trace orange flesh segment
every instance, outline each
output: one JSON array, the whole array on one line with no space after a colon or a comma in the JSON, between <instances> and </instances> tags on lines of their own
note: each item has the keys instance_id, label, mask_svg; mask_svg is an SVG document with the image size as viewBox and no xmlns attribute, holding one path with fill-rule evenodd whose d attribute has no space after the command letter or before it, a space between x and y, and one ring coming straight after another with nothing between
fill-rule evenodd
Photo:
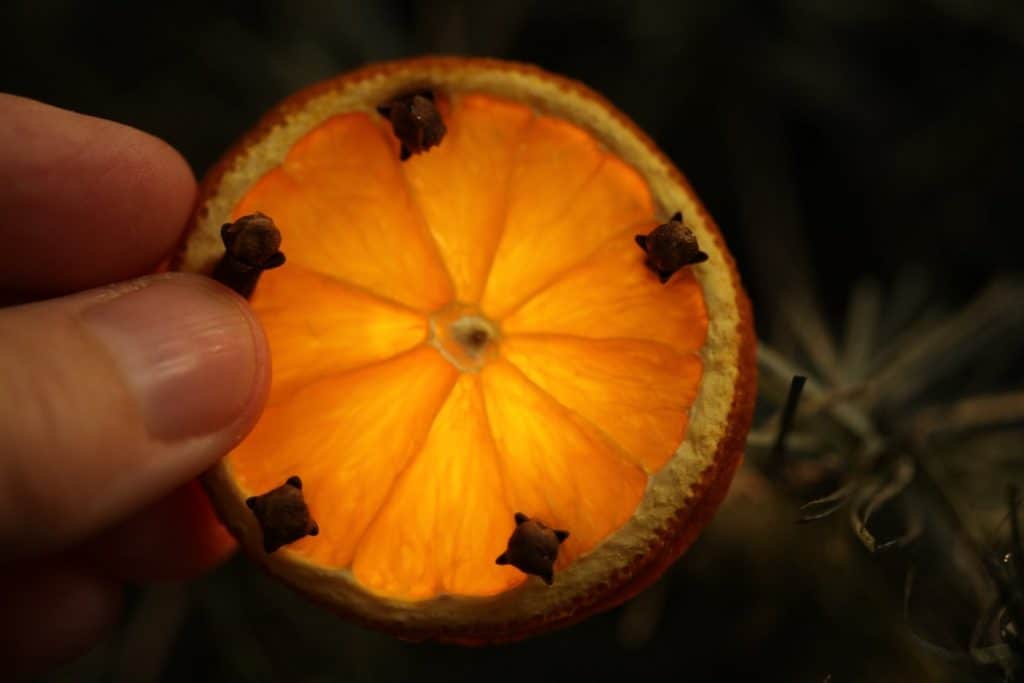
<instances>
[{"instance_id":1,"label":"orange flesh segment","mask_svg":"<svg viewBox=\"0 0 1024 683\"><path fill-rule=\"evenodd\" d=\"M591 252L621 230L653 222L654 208L646 184L637 172L620 160L605 153L591 136L569 123L548 117L537 117L525 134L510 182L504 231L496 253L481 305L486 315L499 320L525 298L541 289L562 271L585 260Z\"/></svg>"},{"instance_id":2,"label":"orange flesh segment","mask_svg":"<svg viewBox=\"0 0 1024 683\"><path fill-rule=\"evenodd\" d=\"M679 272L663 286L644 266L644 254L633 244L633 231L625 231L616 235L591 258L564 273L543 291L527 301L502 322L504 333L562 334L597 339L621 338L656 341L682 352L695 352L703 346L707 325L707 314L702 292L691 272Z\"/></svg>"},{"instance_id":3,"label":"orange flesh segment","mask_svg":"<svg viewBox=\"0 0 1024 683\"><path fill-rule=\"evenodd\" d=\"M681 442L687 426L687 410L696 398L697 381L702 371L700 359L695 354L682 354L663 344L624 339L594 340L563 336L513 336L502 340L503 354L531 381L560 403L602 431L617 444L628 458L649 472L656 472L670 457Z\"/></svg>"},{"instance_id":4,"label":"orange flesh segment","mask_svg":"<svg viewBox=\"0 0 1024 683\"><path fill-rule=\"evenodd\" d=\"M401 168L394 159L392 139L366 114L353 113L332 117L295 144L281 166L264 176L234 211L233 218L260 210L274 218L278 225L288 226L288 259L295 264L366 289L425 312L433 310L451 299L452 287L420 213L412 199Z\"/></svg>"},{"instance_id":5,"label":"orange flesh segment","mask_svg":"<svg viewBox=\"0 0 1024 683\"><path fill-rule=\"evenodd\" d=\"M396 479L422 449L431 425L457 378L456 370L429 347L422 347L382 363L340 375L328 376L266 410L250 437L229 455L240 483L248 491L261 492L280 485L292 474L302 477L304 495L320 526L320 536L306 538L290 546L310 559L331 566L349 566L361 536L389 496Z\"/></svg>"},{"instance_id":6,"label":"orange flesh segment","mask_svg":"<svg viewBox=\"0 0 1024 683\"><path fill-rule=\"evenodd\" d=\"M555 568L565 567L574 559L591 549L629 518L642 497L646 482L644 472L632 463L600 432L566 409L506 362L498 361L487 366L481 374L490 426L503 466L508 499L514 501L516 509L555 528L570 530L570 537L561 547Z\"/></svg>"},{"instance_id":7,"label":"orange flesh segment","mask_svg":"<svg viewBox=\"0 0 1024 683\"><path fill-rule=\"evenodd\" d=\"M559 552L557 571L589 552L628 520L643 497L648 478L669 460L682 440L703 370L698 354L707 330L707 315L700 287L690 272L679 273L665 286L646 267L632 236L658 224L649 190L640 176L577 127L492 96L469 94L439 100L449 133L438 147L401 164L386 121L370 113L353 113L330 118L294 145L283 164L258 180L235 209L234 217L263 210L281 226L288 264L265 274L251 302L271 342L274 375L268 407L253 433L228 457L239 485L248 496L263 493L297 474L320 532L280 550L329 568L348 569L366 590L397 599L422 600L445 594L489 596L511 589L527 580L516 568L494 564L514 528L513 513L520 512L571 533ZM456 308L481 315L502 331L478 371L460 371L440 353L429 327Z\"/></svg>"},{"instance_id":8,"label":"orange flesh segment","mask_svg":"<svg viewBox=\"0 0 1024 683\"><path fill-rule=\"evenodd\" d=\"M321 378L389 358L420 344L427 337L427 321L424 316L294 264L289 264L288 277L268 277L261 282L259 296L254 298L252 306L264 326L273 357L274 371L269 404L273 405L303 386Z\"/></svg>"},{"instance_id":9,"label":"orange flesh segment","mask_svg":"<svg viewBox=\"0 0 1024 683\"><path fill-rule=\"evenodd\" d=\"M364 537L352 567L357 579L372 590L419 599L440 593L461 594L497 594L524 581L521 572L495 563L514 527L513 512L505 503L502 470L489 431L478 374L463 373L434 423L423 450L400 479L386 504Z\"/></svg>"},{"instance_id":10,"label":"orange flesh segment","mask_svg":"<svg viewBox=\"0 0 1024 683\"><path fill-rule=\"evenodd\" d=\"M410 158L403 166L413 193L454 281L456 300L464 302L479 301L504 222L507 202L506 192L515 156L521 146L523 131L533 118L530 110L522 106L473 95L460 99L457 116L447 118L448 131L442 144L428 153Z\"/></svg>"}]
</instances>

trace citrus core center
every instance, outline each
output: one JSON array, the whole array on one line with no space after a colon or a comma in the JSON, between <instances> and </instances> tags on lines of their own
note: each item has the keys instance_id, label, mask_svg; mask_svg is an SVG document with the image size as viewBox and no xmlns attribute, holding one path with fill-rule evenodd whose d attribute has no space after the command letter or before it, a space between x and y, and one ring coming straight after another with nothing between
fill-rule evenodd
<instances>
[{"instance_id":1,"label":"citrus core center","mask_svg":"<svg viewBox=\"0 0 1024 683\"><path fill-rule=\"evenodd\" d=\"M445 358L461 371L473 372L481 369L488 359L496 355L499 332L497 323L488 319L474 306L454 302L431 315L429 321L430 328L429 341L441 354Z\"/></svg>"}]
</instances>

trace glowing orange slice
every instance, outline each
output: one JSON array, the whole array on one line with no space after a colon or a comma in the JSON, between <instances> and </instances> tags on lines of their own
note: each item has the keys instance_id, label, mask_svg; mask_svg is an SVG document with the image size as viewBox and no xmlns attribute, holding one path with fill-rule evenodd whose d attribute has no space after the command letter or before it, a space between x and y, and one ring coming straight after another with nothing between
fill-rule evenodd
<instances>
[{"instance_id":1,"label":"glowing orange slice","mask_svg":"<svg viewBox=\"0 0 1024 683\"><path fill-rule=\"evenodd\" d=\"M205 478L218 510L249 552L284 581L348 614L406 637L478 642L511 639L574 620L627 598L653 579L694 539L721 499L740 458L753 404L753 335L747 299L719 233L680 174L622 114L584 87L527 66L473 59L420 59L371 67L302 92L278 107L217 166L207 180L180 268L209 273L223 253L220 225L256 211L272 216L284 235L285 266L265 273L251 301L269 337L274 366L269 405L253 433ZM266 554L259 523L243 502L297 475L320 533ZM398 140L377 105L429 87L448 132L438 146L400 162ZM633 240L681 210L709 259L660 283ZM515 512L570 534L559 547L552 585L497 561L516 527Z\"/></svg>"}]
</instances>

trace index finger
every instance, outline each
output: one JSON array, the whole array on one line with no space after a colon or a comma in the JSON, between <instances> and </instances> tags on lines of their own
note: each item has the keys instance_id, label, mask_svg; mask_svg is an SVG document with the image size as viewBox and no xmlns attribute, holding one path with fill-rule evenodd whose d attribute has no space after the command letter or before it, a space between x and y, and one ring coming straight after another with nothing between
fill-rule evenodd
<instances>
[{"instance_id":1,"label":"index finger","mask_svg":"<svg viewBox=\"0 0 1024 683\"><path fill-rule=\"evenodd\" d=\"M157 138L125 125L67 111L25 98L0 94L0 245L0 293L21 298L49 297L130 278L150 272L174 247L190 213L195 195L195 180L186 162L172 147Z\"/></svg>"}]
</instances>

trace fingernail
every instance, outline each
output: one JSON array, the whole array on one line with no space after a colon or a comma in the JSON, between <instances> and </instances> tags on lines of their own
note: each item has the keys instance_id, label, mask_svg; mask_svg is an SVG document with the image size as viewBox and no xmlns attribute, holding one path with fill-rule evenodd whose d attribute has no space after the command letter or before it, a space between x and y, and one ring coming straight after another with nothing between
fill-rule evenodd
<instances>
[{"instance_id":1,"label":"fingernail","mask_svg":"<svg viewBox=\"0 0 1024 683\"><path fill-rule=\"evenodd\" d=\"M240 299L216 283L197 275L156 276L145 286L94 306L83 313L85 324L108 349L136 398L147 429L156 438L175 440L212 433L236 421L250 403L259 380L262 337Z\"/></svg>"}]
</instances>

